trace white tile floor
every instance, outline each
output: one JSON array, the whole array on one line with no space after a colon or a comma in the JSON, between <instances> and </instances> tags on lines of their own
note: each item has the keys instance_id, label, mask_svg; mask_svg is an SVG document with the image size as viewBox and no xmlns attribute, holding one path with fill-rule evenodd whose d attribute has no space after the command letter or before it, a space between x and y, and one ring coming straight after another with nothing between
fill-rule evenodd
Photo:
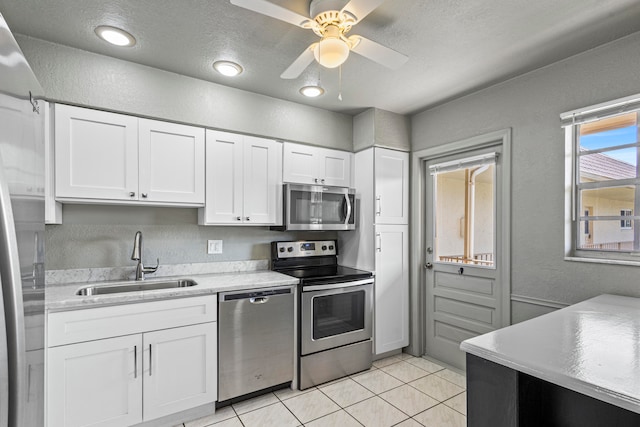
<instances>
[{"instance_id":1,"label":"white tile floor","mask_svg":"<svg viewBox=\"0 0 640 427\"><path fill-rule=\"evenodd\" d=\"M388 427L392 426L407 427L466 427L466 397L464 376L428 360L402 354L374 362L371 370L302 391L281 390L217 410L213 416L185 423L183 427L295 427L299 426L320 427Z\"/></svg>"}]
</instances>

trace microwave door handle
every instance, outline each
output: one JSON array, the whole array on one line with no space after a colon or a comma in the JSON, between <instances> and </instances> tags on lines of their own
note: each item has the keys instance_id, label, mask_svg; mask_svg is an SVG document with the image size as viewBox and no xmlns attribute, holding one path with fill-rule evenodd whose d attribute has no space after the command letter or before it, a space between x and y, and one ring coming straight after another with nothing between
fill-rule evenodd
<instances>
[{"instance_id":1,"label":"microwave door handle","mask_svg":"<svg viewBox=\"0 0 640 427\"><path fill-rule=\"evenodd\" d=\"M349 222L351 215L352 209L351 202L349 196L349 194L345 194L344 197L345 197L345 201L347 208L347 210L344 224L348 226Z\"/></svg>"}]
</instances>

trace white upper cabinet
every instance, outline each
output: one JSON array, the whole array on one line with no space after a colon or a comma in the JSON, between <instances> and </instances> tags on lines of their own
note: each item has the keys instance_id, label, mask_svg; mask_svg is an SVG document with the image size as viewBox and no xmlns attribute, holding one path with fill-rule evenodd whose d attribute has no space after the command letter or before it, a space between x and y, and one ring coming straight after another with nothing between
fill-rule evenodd
<instances>
[{"instance_id":1,"label":"white upper cabinet","mask_svg":"<svg viewBox=\"0 0 640 427\"><path fill-rule=\"evenodd\" d=\"M351 171L352 153L336 150L322 148L291 143L284 143L283 181L293 183L347 187L351 187Z\"/></svg>"},{"instance_id":2,"label":"white upper cabinet","mask_svg":"<svg viewBox=\"0 0 640 427\"><path fill-rule=\"evenodd\" d=\"M409 153L380 148L375 147L374 173L375 203L375 223L380 224L408 224L409 194Z\"/></svg>"},{"instance_id":3,"label":"white upper cabinet","mask_svg":"<svg viewBox=\"0 0 640 427\"><path fill-rule=\"evenodd\" d=\"M55 105L55 196L57 200L78 200L101 203L116 203L120 201L129 201L156 204L175 204L202 205L204 201L204 129L194 127L143 119L126 115L63 105Z\"/></svg>"},{"instance_id":4,"label":"white upper cabinet","mask_svg":"<svg viewBox=\"0 0 640 427\"><path fill-rule=\"evenodd\" d=\"M146 119L139 119L139 186L140 198L154 202L201 204L204 202L205 180L205 163L204 159L205 145L205 132L202 128Z\"/></svg>"},{"instance_id":5,"label":"white upper cabinet","mask_svg":"<svg viewBox=\"0 0 640 427\"><path fill-rule=\"evenodd\" d=\"M104 199L117 200L136 200L138 190L138 118L130 116L62 105L55 105L55 166L56 198Z\"/></svg>"},{"instance_id":6,"label":"white upper cabinet","mask_svg":"<svg viewBox=\"0 0 640 427\"><path fill-rule=\"evenodd\" d=\"M205 207L199 211L199 224L204 225L223 225L227 224L244 225L280 225L282 214L282 144L272 140L218 131L206 130L206 196Z\"/></svg>"}]
</instances>

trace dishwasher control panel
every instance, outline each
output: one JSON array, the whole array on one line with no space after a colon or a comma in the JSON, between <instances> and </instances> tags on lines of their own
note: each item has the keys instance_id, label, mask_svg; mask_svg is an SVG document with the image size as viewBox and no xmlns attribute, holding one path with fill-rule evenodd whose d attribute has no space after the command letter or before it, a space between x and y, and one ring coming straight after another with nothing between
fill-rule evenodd
<instances>
[{"instance_id":1,"label":"dishwasher control panel","mask_svg":"<svg viewBox=\"0 0 640 427\"><path fill-rule=\"evenodd\" d=\"M333 256L337 255L337 242L334 240L325 240L323 241L303 241L273 242L272 245L272 256L274 259L283 258L293 258L319 256Z\"/></svg>"}]
</instances>

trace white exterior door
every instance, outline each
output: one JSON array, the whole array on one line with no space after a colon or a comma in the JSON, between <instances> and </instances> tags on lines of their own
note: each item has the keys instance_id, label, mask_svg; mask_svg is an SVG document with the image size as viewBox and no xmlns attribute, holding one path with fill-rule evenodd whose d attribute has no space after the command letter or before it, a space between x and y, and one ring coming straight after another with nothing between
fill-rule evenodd
<instances>
[{"instance_id":1,"label":"white exterior door","mask_svg":"<svg viewBox=\"0 0 640 427\"><path fill-rule=\"evenodd\" d=\"M379 354L404 347L409 344L409 279L408 256L408 225L375 225L376 246L375 263L376 267L375 274L375 321L374 336L375 354Z\"/></svg>"},{"instance_id":2,"label":"white exterior door","mask_svg":"<svg viewBox=\"0 0 640 427\"><path fill-rule=\"evenodd\" d=\"M202 128L139 118L139 199L152 202L204 204L205 156L205 132Z\"/></svg>"},{"instance_id":3,"label":"white exterior door","mask_svg":"<svg viewBox=\"0 0 640 427\"><path fill-rule=\"evenodd\" d=\"M347 187L351 187L351 164L352 154L347 152L332 150L326 150L322 149L319 157L320 165L320 183L324 185L332 186Z\"/></svg>"},{"instance_id":4,"label":"white exterior door","mask_svg":"<svg viewBox=\"0 0 640 427\"><path fill-rule=\"evenodd\" d=\"M319 148L297 144L288 143L284 142L284 154L283 181L286 182L306 184L314 184L318 183L319 173Z\"/></svg>"},{"instance_id":5,"label":"white exterior door","mask_svg":"<svg viewBox=\"0 0 640 427\"><path fill-rule=\"evenodd\" d=\"M281 192L281 167L279 159L282 155L280 143L267 139L245 136L244 141L243 200L243 222L251 224L275 224L278 207L276 203L280 198L276 196Z\"/></svg>"},{"instance_id":6,"label":"white exterior door","mask_svg":"<svg viewBox=\"0 0 640 427\"><path fill-rule=\"evenodd\" d=\"M51 427L122 427L142 422L142 334L119 337L63 346L48 349L47 379L48 412L47 425Z\"/></svg>"},{"instance_id":7,"label":"white exterior door","mask_svg":"<svg viewBox=\"0 0 640 427\"><path fill-rule=\"evenodd\" d=\"M503 146L497 145L427 161L425 178L426 206L425 236L426 254L425 266L426 294L426 355L460 368L465 367L465 354L459 348L460 342L477 335L489 332L508 324L508 319L503 318L502 246L502 191L503 181L500 154Z\"/></svg>"},{"instance_id":8,"label":"white exterior door","mask_svg":"<svg viewBox=\"0 0 640 427\"><path fill-rule=\"evenodd\" d=\"M213 322L158 331L144 334L144 417L146 421L215 401L217 397L217 324Z\"/></svg>"},{"instance_id":9,"label":"white exterior door","mask_svg":"<svg viewBox=\"0 0 640 427\"><path fill-rule=\"evenodd\" d=\"M55 196L59 199L69 198L123 200L138 200L138 119L134 117L94 110L63 105L55 105Z\"/></svg>"},{"instance_id":10,"label":"white exterior door","mask_svg":"<svg viewBox=\"0 0 640 427\"><path fill-rule=\"evenodd\" d=\"M408 186L409 182L409 153L380 148L375 148L375 161L374 165L375 169L375 209L376 223L381 224L408 224L409 190Z\"/></svg>"},{"instance_id":11,"label":"white exterior door","mask_svg":"<svg viewBox=\"0 0 640 427\"><path fill-rule=\"evenodd\" d=\"M206 135L206 198L204 212L204 224L238 224L242 223L243 205L243 135L207 130Z\"/></svg>"}]
</instances>

